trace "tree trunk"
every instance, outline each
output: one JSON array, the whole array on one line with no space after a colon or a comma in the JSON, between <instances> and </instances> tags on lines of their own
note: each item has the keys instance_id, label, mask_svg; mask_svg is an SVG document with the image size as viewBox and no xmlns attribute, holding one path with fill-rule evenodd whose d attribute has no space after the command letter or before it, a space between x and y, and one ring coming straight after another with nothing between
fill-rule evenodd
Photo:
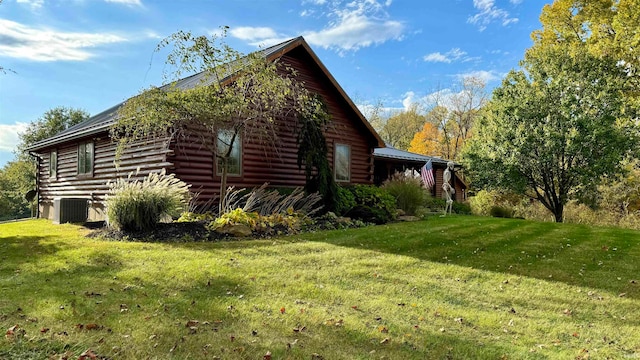
<instances>
[{"instance_id":1,"label":"tree trunk","mask_svg":"<svg viewBox=\"0 0 640 360\"><path fill-rule=\"evenodd\" d=\"M225 206L225 202L227 187L227 175L228 161L228 157L220 157L221 161L222 169L220 184L220 190L219 211L219 215L222 215Z\"/></svg>"},{"instance_id":2,"label":"tree trunk","mask_svg":"<svg viewBox=\"0 0 640 360\"><path fill-rule=\"evenodd\" d=\"M557 204L553 210L553 213L555 218L555 222L558 223L562 223L563 221L563 205L561 204Z\"/></svg>"}]
</instances>

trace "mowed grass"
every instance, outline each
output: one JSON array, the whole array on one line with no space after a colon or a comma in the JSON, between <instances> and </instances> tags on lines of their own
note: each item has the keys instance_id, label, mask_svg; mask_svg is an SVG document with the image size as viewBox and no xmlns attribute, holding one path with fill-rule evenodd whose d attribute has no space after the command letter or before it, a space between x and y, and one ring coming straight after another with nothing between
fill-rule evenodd
<instances>
[{"instance_id":1,"label":"mowed grass","mask_svg":"<svg viewBox=\"0 0 640 360\"><path fill-rule=\"evenodd\" d=\"M0 225L0 329L3 334L15 325L19 326L0 340L0 359L77 358L88 349L100 359L269 359L321 359L615 359L640 357L640 232L628 230L466 216L456 216L356 229L320 232L266 240L249 240L212 243L128 243L85 238L88 230L72 225L54 225L41 219Z\"/></svg>"}]
</instances>

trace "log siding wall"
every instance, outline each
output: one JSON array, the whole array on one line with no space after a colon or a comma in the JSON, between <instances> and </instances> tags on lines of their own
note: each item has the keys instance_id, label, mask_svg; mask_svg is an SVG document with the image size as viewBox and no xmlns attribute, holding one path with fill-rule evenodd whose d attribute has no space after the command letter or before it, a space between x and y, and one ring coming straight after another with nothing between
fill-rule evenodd
<instances>
[{"instance_id":1,"label":"log siding wall","mask_svg":"<svg viewBox=\"0 0 640 360\"><path fill-rule=\"evenodd\" d=\"M328 159L333 169L335 144L349 145L351 149L351 182L340 182L341 185L354 183L373 184L373 149L375 145L375 139L356 117L355 113L305 51L296 49L284 56L280 61L297 69L297 81L303 81L308 91L321 95L331 116L331 121L325 133L328 151ZM234 186L239 188L256 187L268 182L272 187L291 187L304 186L305 182L304 168L299 170L297 163L297 143L295 129L297 120L292 117L281 119L278 129L278 137L275 148L253 142L242 136L242 172L240 176L228 176L227 181L229 186ZM181 141L174 145L174 155L167 160L175 165L172 170L182 181L192 184L192 191L199 193L199 200L203 202L219 195L220 176L216 176L215 161L212 153L197 143L189 141Z\"/></svg>"},{"instance_id":2,"label":"log siding wall","mask_svg":"<svg viewBox=\"0 0 640 360\"><path fill-rule=\"evenodd\" d=\"M40 217L53 219L53 199L60 197L87 198L90 202L89 220L105 220L104 201L108 191L107 182L141 169L136 177L140 179L152 172L158 172L164 169L191 185L191 191L199 194L198 199L202 202L215 198L219 192L220 176L216 176L214 155L197 142L182 139L174 140L166 147L166 141L136 143L128 147L121 156L118 169L114 164L116 145L105 132L96 137L82 139L39 151ZM298 73L297 79L303 82L310 92L322 95L332 119L325 133L328 151L328 159L333 169L335 144L345 144L351 147L350 183L373 184L373 149L378 141L360 120L357 114L325 75L312 57L301 46L288 52L280 61L294 67ZM242 171L240 176L228 176L228 185L239 187L257 187L266 182L275 187L296 187L305 185L304 169L297 169L297 147L295 131L296 118L285 118L279 123L278 139L275 150L268 148L242 137ZM77 153L78 143L94 140L94 167L92 175L77 175ZM58 170L56 179L49 178L49 154L52 149L58 151Z\"/></svg>"},{"instance_id":3,"label":"log siding wall","mask_svg":"<svg viewBox=\"0 0 640 360\"><path fill-rule=\"evenodd\" d=\"M107 182L120 177L127 177L129 173L139 171L133 178L141 179L151 172L155 172L172 165L166 162L166 155L169 151L165 145L165 141L149 142L140 142L130 145L123 151L118 168L114 165L116 148L116 144L106 135L99 138L90 138L77 142L64 144L60 146L39 152L39 207L41 217L51 219L53 218L53 198L84 198L90 200L89 220L104 220L104 201L108 191ZM93 170L92 174L77 174L78 144L93 140L94 148ZM58 166L56 178L51 178L49 172L49 153L56 149L58 153Z\"/></svg>"}]
</instances>

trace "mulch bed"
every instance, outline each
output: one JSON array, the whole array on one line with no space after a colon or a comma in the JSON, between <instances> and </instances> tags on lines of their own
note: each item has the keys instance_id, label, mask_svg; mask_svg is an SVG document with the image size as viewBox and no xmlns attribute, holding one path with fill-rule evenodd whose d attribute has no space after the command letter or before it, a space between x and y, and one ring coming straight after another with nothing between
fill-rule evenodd
<instances>
[{"instance_id":1,"label":"mulch bed","mask_svg":"<svg viewBox=\"0 0 640 360\"><path fill-rule=\"evenodd\" d=\"M209 241L218 241L231 239L227 235L221 234L214 231L209 231L206 227L206 223L202 222L185 222L163 223L157 224L152 231L126 231L116 230L105 225L105 222L89 222L84 224L84 227L93 230L87 236L91 238L103 238L120 241L160 242L186 242Z\"/></svg>"}]
</instances>

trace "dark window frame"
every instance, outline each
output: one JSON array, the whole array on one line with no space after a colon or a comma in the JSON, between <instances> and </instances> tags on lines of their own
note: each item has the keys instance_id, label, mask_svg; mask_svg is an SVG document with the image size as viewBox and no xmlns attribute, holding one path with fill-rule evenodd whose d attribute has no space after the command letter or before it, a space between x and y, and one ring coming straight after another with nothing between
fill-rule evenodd
<instances>
[{"instance_id":1,"label":"dark window frame","mask_svg":"<svg viewBox=\"0 0 640 360\"><path fill-rule=\"evenodd\" d=\"M95 147L93 141L81 142L83 143L78 144L77 157L77 175L81 177L89 177L93 176L94 167Z\"/></svg>"}]
</instances>

